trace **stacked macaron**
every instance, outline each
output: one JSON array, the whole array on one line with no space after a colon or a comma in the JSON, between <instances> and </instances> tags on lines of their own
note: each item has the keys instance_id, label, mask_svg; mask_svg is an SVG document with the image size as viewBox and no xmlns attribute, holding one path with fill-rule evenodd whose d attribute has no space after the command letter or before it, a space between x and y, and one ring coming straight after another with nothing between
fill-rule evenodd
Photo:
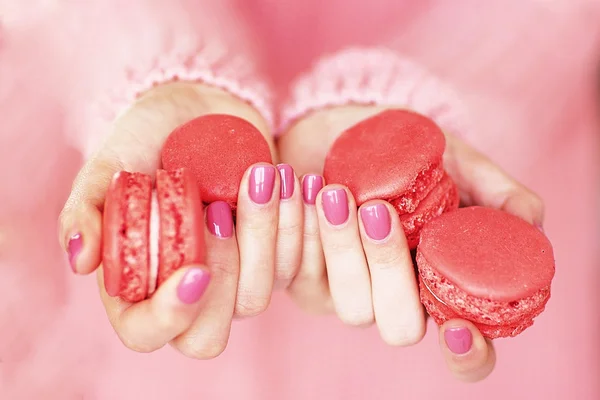
<instances>
[{"instance_id":1,"label":"stacked macaron","mask_svg":"<svg viewBox=\"0 0 600 400\"><path fill-rule=\"evenodd\" d=\"M399 214L410 248L413 249L417 246L421 229L429 221L445 212L455 210L459 204L458 190L451 178L446 174L443 165L443 156L445 149L445 137L439 127L431 120L419 114L404 110L388 110L367 119L349 128L339 136L330 149L326 158L324 169L324 176L328 183L338 183L347 186L353 194L359 206L368 201L380 198L391 203Z\"/></svg>"},{"instance_id":2,"label":"stacked macaron","mask_svg":"<svg viewBox=\"0 0 600 400\"><path fill-rule=\"evenodd\" d=\"M120 172L115 175L107 193L103 217L103 268L105 288L109 296L120 296L124 301L135 302L148 298L175 270L188 263L203 263L205 254L204 239L203 207L196 183L192 175L184 169L169 171L157 170L156 185L154 191L151 177L142 173Z\"/></svg>"},{"instance_id":3,"label":"stacked macaron","mask_svg":"<svg viewBox=\"0 0 600 400\"><path fill-rule=\"evenodd\" d=\"M335 141L326 158L324 174L328 182L346 185L354 195L358 205L377 199L388 200L397 210L411 249L416 248L421 300L428 312L439 325L453 318L462 318L473 322L485 336L491 338L515 336L533 324L533 319L543 311L550 296L550 287L555 270L552 246L543 233L526 221L502 211L481 207L458 208L459 198L457 187L444 170L442 159L445 148L444 135L434 122L419 114L402 110L389 110L376 115L357 124L347 130Z\"/></svg>"}]
</instances>

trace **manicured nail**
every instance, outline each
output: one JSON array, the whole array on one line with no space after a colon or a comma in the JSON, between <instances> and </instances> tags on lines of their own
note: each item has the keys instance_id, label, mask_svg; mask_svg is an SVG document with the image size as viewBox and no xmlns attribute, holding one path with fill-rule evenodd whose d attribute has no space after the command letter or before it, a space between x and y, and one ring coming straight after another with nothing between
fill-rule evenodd
<instances>
[{"instance_id":1,"label":"manicured nail","mask_svg":"<svg viewBox=\"0 0 600 400\"><path fill-rule=\"evenodd\" d=\"M177 295L180 301L185 304L192 304L198 301L202 296L206 290L210 281L210 274L202 269L198 268L191 268L185 273L178 286L177 291Z\"/></svg>"},{"instance_id":2,"label":"manicured nail","mask_svg":"<svg viewBox=\"0 0 600 400\"><path fill-rule=\"evenodd\" d=\"M540 232L545 233L544 230L542 223L537 222L536 221L535 226Z\"/></svg>"},{"instance_id":3,"label":"manicured nail","mask_svg":"<svg viewBox=\"0 0 600 400\"><path fill-rule=\"evenodd\" d=\"M349 215L348 198L345 190L341 189L326 190L322 195L323 210L326 218L331 225L340 225L347 221Z\"/></svg>"},{"instance_id":4,"label":"manicured nail","mask_svg":"<svg viewBox=\"0 0 600 400\"><path fill-rule=\"evenodd\" d=\"M368 237L374 240L383 240L388 236L391 230L391 221L390 214L387 207L383 204L376 204L361 208L360 213L363 223L365 231Z\"/></svg>"},{"instance_id":5,"label":"manicured nail","mask_svg":"<svg viewBox=\"0 0 600 400\"><path fill-rule=\"evenodd\" d=\"M287 199L291 198L294 192L294 170L290 165L286 164L278 164L277 168L279 172L281 180L281 184L280 197L282 199Z\"/></svg>"},{"instance_id":6,"label":"manicured nail","mask_svg":"<svg viewBox=\"0 0 600 400\"><path fill-rule=\"evenodd\" d=\"M249 195L252 201L258 204L266 204L271 200L275 181L275 168L271 166L261 165L253 167L253 168L250 174L249 185Z\"/></svg>"},{"instance_id":7,"label":"manicured nail","mask_svg":"<svg viewBox=\"0 0 600 400\"><path fill-rule=\"evenodd\" d=\"M225 201L217 201L210 204L207 208L207 225L210 232L215 236L219 238L230 238L233 234L233 221L231 208Z\"/></svg>"},{"instance_id":8,"label":"manicured nail","mask_svg":"<svg viewBox=\"0 0 600 400\"><path fill-rule=\"evenodd\" d=\"M74 273L77 273L76 264L77 258L81 251L83 247L83 239L81 234L77 233L70 237L67 245L68 257L71 268Z\"/></svg>"},{"instance_id":9,"label":"manicured nail","mask_svg":"<svg viewBox=\"0 0 600 400\"><path fill-rule=\"evenodd\" d=\"M455 354L460 355L467 353L471 348L473 339L471 333L469 329L465 327L458 327L454 328L448 328L444 333L444 338L447 345L451 352Z\"/></svg>"},{"instance_id":10,"label":"manicured nail","mask_svg":"<svg viewBox=\"0 0 600 400\"><path fill-rule=\"evenodd\" d=\"M305 175L302 182L303 190L303 198L305 203L311 205L315 205L317 195L324 185L324 181L322 176L316 175Z\"/></svg>"}]
</instances>

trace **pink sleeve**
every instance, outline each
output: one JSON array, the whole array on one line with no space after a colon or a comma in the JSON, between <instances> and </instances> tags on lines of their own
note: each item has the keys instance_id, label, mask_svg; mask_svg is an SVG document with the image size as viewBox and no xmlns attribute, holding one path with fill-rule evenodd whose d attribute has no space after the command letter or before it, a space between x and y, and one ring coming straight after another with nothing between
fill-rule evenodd
<instances>
[{"instance_id":1,"label":"pink sleeve","mask_svg":"<svg viewBox=\"0 0 600 400\"><path fill-rule=\"evenodd\" d=\"M225 89L252 104L263 116L272 125L272 114L269 88L262 77L259 49L251 31L246 27L233 2L229 0L133 0L124 2L119 0L90 1L61 10L61 23L71 36L70 43L59 48L70 48L75 66L69 69L73 75L69 89L71 94L68 106L70 116L68 132L86 154L96 147L100 139L110 127L109 122L130 105L137 95L155 85L175 80L200 81Z\"/></svg>"},{"instance_id":2,"label":"pink sleeve","mask_svg":"<svg viewBox=\"0 0 600 400\"><path fill-rule=\"evenodd\" d=\"M438 79L423 67L393 51L386 48L374 48L350 48L322 58L305 74L299 77L292 85L289 98L281 111L281 123L277 133L283 133L296 121L311 111L327 107L349 104L380 105L407 108L430 117L444 130L464 137L469 130L466 114L460 101L451 87Z\"/></svg>"}]
</instances>

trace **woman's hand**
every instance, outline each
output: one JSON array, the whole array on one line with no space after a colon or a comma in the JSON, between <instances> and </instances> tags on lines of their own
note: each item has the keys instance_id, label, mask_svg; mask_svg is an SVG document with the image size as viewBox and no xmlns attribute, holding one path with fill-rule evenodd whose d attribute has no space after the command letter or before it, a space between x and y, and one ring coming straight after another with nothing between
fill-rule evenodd
<instances>
[{"instance_id":1,"label":"woman's hand","mask_svg":"<svg viewBox=\"0 0 600 400\"><path fill-rule=\"evenodd\" d=\"M158 87L148 92L114 123L114 129L101 149L87 162L78 175L69 198L61 214L59 240L67 252L74 272L87 275L97 269L101 298L111 323L125 345L135 351L150 352L170 343L182 353L193 358L206 359L219 355L227 344L232 318L254 316L265 310L269 303L274 282L285 287L299 267L302 241L302 202L297 179L292 169L287 166L260 164L250 167L241 182L237 206L237 223L234 228L231 210L224 202L214 202L207 207L205 232L207 249L206 265L187 266L179 270L149 299L133 304L108 296L103 284L101 262L102 210L107 188L114 174L120 170L136 171L154 176L159 166L162 144L173 129L192 118L208 113L226 113L246 119L255 125L268 141L275 159L274 145L265 123L252 107L222 90L198 84L175 83Z\"/></svg>"},{"instance_id":2,"label":"woman's hand","mask_svg":"<svg viewBox=\"0 0 600 400\"><path fill-rule=\"evenodd\" d=\"M278 144L282 159L295 166L299 174L305 174L303 182L305 206L305 239L302 265L289 290L291 297L305 310L315 313L336 312L340 319L348 325L361 326L376 323L383 340L390 345L407 346L419 342L425 333L426 318L421 304L412 260L398 216L391 205L383 201L370 201L357 209L352 193L345 187L334 184L327 186L319 174L322 170L327 151L339 133L358 122L384 110L380 107L345 106L314 113L299 122L281 138ZM503 209L541 227L543 219L543 205L540 198L505 173L488 159L452 135L447 135L447 148L444 161L446 170L458 185L463 203L480 205ZM484 338L470 322L462 320L451 320L444 324L439 331L441 349L449 368L458 379L469 381L481 380L492 372L495 362L495 354L492 342Z\"/></svg>"}]
</instances>

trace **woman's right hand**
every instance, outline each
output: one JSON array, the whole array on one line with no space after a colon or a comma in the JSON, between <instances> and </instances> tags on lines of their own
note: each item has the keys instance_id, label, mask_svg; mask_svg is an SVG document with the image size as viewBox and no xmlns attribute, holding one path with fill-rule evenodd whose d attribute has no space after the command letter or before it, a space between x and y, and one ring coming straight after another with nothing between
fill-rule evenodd
<instances>
[{"instance_id":1,"label":"woman's right hand","mask_svg":"<svg viewBox=\"0 0 600 400\"><path fill-rule=\"evenodd\" d=\"M230 208L223 202L212 203L207 208L205 233L207 250L206 265L185 266L173 274L149 299L133 304L108 295L104 287L102 273L102 210L107 189L114 174L121 170L141 172L153 176L160 165L160 154L163 143L173 129L192 118L205 114L222 113L244 118L256 126L268 141L275 159L274 146L266 124L259 114L247 103L222 90L200 84L175 83L156 87L145 94L114 123L113 130L102 147L85 165L78 174L59 221L59 241L68 254L73 272L80 274L97 273L101 297L111 324L125 345L134 351L151 352L170 343L182 353L193 358L206 359L216 357L226 348L233 316L246 317L257 315L267 308L274 285L287 287L299 267L302 247L302 202L297 178L291 167L260 164L249 168L241 183L237 207L237 222L234 226ZM272 182L260 186L254 178L256 172ZM257 190L266 192L253 195Z\"/></svg>"}]
</instances>

